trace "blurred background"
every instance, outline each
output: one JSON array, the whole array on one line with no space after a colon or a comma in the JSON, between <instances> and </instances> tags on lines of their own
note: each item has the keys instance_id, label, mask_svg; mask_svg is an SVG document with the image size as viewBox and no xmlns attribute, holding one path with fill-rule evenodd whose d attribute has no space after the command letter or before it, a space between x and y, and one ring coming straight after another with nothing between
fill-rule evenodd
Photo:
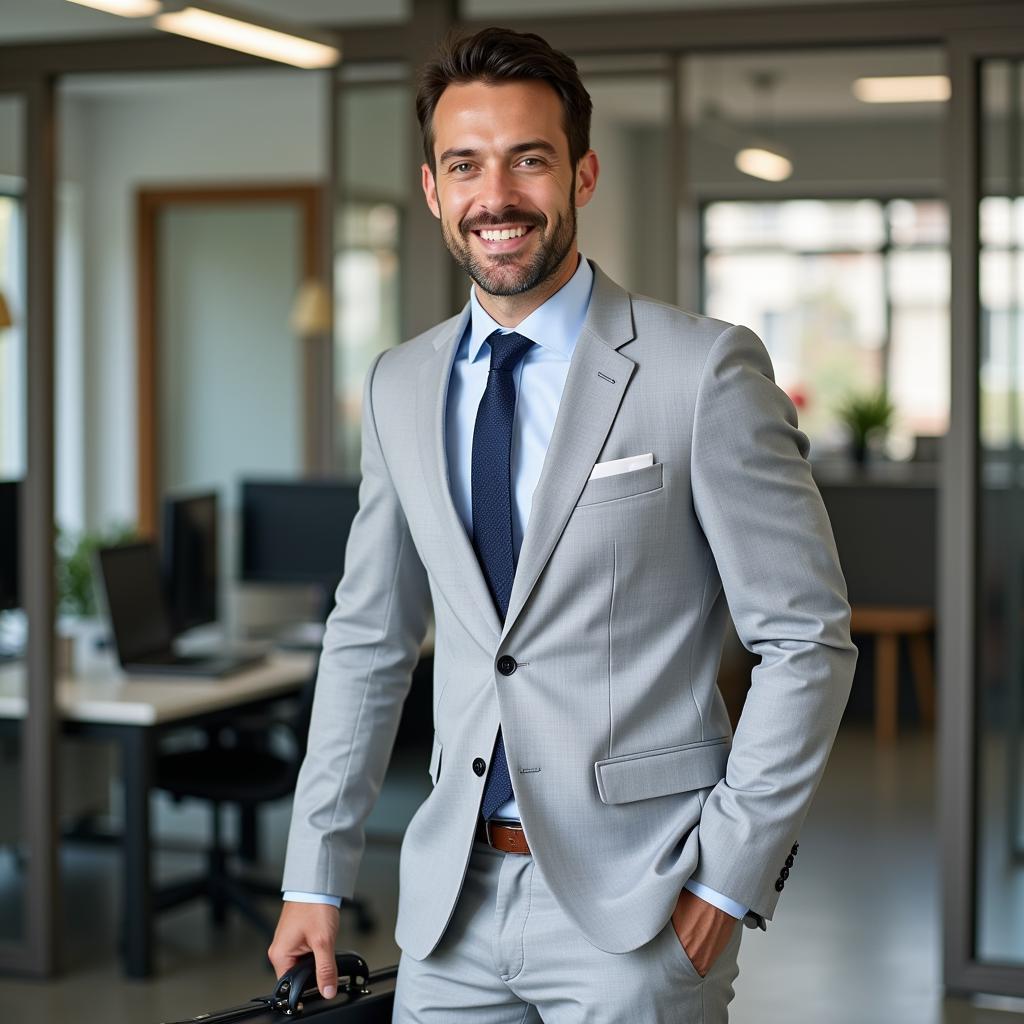
<instances>
[{"instance_id":1,"label":"blurred background","mask_svg":"<svg viewBox=\"0 0 1024 1024\"><path fill-rule=\"evenodd\" d=\"M461 309L469 294L420 195L414 71L449 29L499 24L540 34L576 59L594 103L592 142L603 168L596 199L580 216L580 250L629 289L752 328L768 346L778 382L796 404L846 575L860 657L848 712L801 840L798 867L768 931L743 935L734 1021L922 1022L1003 1020L1024 1014L1024 10L1018 0L515 0L236 0L232 8L143 0L0 0L0 1000L48 1020L161 1021L233 1004L273 987L265 959L320 638L357 502L362 384L372 357ZM360 950L373 968L394 964L398 850L404 828L436 776L431 705L433 636L426 638L386 781L371 818L357 901L343 909L340 945ZM735 722L756 660L731 633L724 643L720 682Z\"/></svg>"}]
</instances>

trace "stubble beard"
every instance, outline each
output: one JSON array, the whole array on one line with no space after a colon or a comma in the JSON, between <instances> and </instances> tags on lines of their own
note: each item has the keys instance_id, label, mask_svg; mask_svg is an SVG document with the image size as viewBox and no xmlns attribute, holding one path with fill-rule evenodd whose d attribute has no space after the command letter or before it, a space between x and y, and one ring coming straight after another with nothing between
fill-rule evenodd
<instances>
[{"instance_id":1,"label":"stubble beard","mask_svg":"<svg viewBox=\"0 0 1024 1024\"><path fill-rule=\"evenodd\" d=\"M525 222L533 224L539 238L539 244L525 265L519 265L519 255L515 253L497 253L489 257L478 258L472 251L468 237L470 231L460 225L459 235L450 230L442 217L441 222L442 236L446 246L459 267L486 293L495 296L512 296L522 294L539 286L554 276L570 252L576 236L577 222L574 194L570 190L567 216L560 211L550 236L546 239L544 231L549 222L543 215ZM474 228L501 227L502 223L483 223L478 221L473 224ZM525 223L522 217L517 220L506 220L504 223Z\"/></svg>"}]
</instances>

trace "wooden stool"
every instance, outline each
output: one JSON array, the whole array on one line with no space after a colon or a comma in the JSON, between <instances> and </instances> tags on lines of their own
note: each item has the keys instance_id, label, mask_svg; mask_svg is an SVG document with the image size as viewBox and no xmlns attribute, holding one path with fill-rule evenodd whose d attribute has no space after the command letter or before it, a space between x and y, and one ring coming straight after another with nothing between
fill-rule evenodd
<instances>
[{"instance_id":1,"label":"wooden stool","mask_svg":"<svg viewBox=\"0 0 1024 1024\"><path fill-rule=\"evenodd\" d=\"M875 705L875 733L877 742L888 744L895 741L897 734L898 708L898 644L901 635L907 638L917 702L924 723L930 726L934 724L934 673L929 635L935 626L934 610L927 607L869 606L859 605L852 608L851 633L872 634L875 639L874 689Z\"/></svg>"}]
</instances>

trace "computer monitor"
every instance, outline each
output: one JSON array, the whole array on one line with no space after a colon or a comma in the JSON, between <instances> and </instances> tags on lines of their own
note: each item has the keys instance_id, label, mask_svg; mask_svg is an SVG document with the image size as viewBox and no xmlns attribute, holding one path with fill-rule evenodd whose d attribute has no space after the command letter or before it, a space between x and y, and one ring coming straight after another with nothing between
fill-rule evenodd
<instances>
[{"instance_id":1,"label":"computer monitor","mask_svg":"<svg viewBox=\"0 0 1024 1024\"><path fill-rule=\"evenodd\" d=\"M177 633L218 620L218 504L216 492L208 492L188 496L168 497L163 501L161 531L161 553L162 575L173 631Z\"/></svg>"},{"instance_id":2,"label":"computer monitor","mask_svg":"<svg viewBox=\"0 0 1024 1024\"><path fill-rule=\"evenodd\" d=\"M16 608L21 604L19 575L20 569L19 540L19 513L20 481L0 481L0 611Z\"/></svg>"},{"instance_id":3,"label":"computer monitor","mask_svg":"<svg viewBox=\"0 0 1024 1024\"><path fill-rule=\"evenodd\" d=\"M345 550L351 524L358 509L358 481L327 480L309 481L248 481L241 484L241 579L251 582L286 583L314 583L326 588L335 586L344 572Z\"/></svg>"}]
</instances>

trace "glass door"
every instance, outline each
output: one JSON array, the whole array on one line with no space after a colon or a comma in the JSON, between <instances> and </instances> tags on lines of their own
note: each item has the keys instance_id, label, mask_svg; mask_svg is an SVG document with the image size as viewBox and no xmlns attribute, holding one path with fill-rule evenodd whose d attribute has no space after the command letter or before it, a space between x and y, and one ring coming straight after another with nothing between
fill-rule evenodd
<instances>
[{"instance_id":1,"label":"glass door","mask_svg":"<svg viewBox=\"0 0 1024 1024\"><path fill-rule=\"evenodd\" d=\"M945 863L945 974L949 989L1024 996L1024 38L1008 39L1003 32L998 39L982 35L957 40L951 50L953 97L949 168L953 257L952 410L943 512L942 612L945 618L942 695L945 704L942 772Z\"/></svg>"}]
</instances>

